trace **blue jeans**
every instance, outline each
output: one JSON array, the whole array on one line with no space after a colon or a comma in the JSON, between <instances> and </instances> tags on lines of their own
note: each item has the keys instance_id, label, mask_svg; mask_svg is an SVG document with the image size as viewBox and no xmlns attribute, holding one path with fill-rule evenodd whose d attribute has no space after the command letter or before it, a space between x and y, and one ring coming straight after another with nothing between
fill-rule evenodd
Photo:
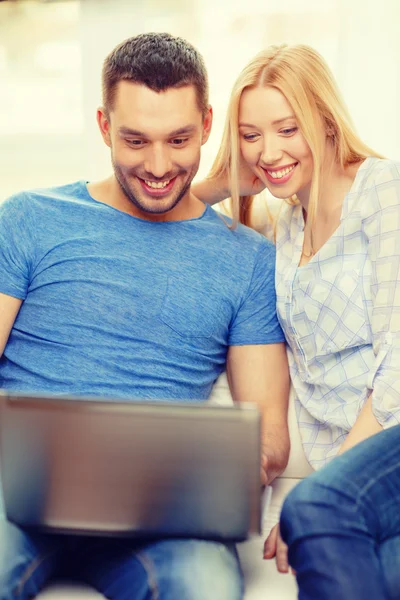
<instances>
[{"instance_id":1,"label":"blue jeans","mask_svg":"<svg viewBox=\"0 0 400 600\"><path fill-rule=\"evenodd\" d=\"M326 467L301 482L288 496L283 507L281 517L281 535L289 547L289 563L296 570L300 600L366 600L400 599L400 425L377 434L336 458Z\"/></svg>"},{"instance_id":2,"label":"blue jeans","mask_svg":"<svg viewBox=\"0 0 400 600\"><path fill-rule=\"evenodd\" d=\"M114 600L240 600L243 595L243 583L236 548L221 543L196 540L164 540L142 543L126 539L87 537L35 533L18 527L2 519L0 523L0 600L27 600L35 597L44 586L53 576L77 578L91 585L108 598Z\"/></svg>"}]
</instances>

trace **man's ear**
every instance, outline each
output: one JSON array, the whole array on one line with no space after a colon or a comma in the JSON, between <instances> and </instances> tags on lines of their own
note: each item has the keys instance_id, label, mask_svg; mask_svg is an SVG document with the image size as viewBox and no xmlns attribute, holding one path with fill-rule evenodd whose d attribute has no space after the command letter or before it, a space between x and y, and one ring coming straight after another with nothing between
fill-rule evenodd
<instances>
[{"instance_id":1,"label":"man's ear","mask_svg":"<svg viewBox=\"0 0 400 600\"><path fill-rule=\"evenodd\" d=\"M109 115L103 106L97 109L97 122L103 139L107 146L111 147L110 130L110 124Z\"/></svg>"},{"instance_id":2,"label":"man's ear","mask_svg":"<svg viewBox=\"0 0 400 600\"><path fill-rule=\"evenodd\" d=\"M208 106L207 112L203 120L203 126L202 141L202 145L205 144L209 137L211 131L213 119L213 111L211 105Z\"/></svg>"}]
</instances>

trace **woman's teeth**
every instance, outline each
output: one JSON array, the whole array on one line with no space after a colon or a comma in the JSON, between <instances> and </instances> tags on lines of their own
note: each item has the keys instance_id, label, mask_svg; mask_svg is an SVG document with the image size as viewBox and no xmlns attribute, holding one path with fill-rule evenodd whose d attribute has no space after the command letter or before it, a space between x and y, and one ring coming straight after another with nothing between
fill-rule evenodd
<instances>
[{"instance_id":1,"label":"woman's teeth","mask_svg":"<svg viewBox=\"0 0 400 600\"><path fill-rule=\"evenodd\" d=\"M267 173L273 178L278 179L283 177L286 175L295 168L296 165L291 165L293 166L288 167L285 169L277 171L271 171L267 170Z\"/></svg>"},{"instance_id":2,"label":"woman's teeth","mask_svg":"<svg viewBox=\"0 0 400 600\"><path fill-rule=\"evenodd\" d=\"M145 181L146 185L149 187L156 189L164 188L165 187L169 184L171 180L169 180L162 182L153 182L146 180Z\"/></svg>"}]
</instances>

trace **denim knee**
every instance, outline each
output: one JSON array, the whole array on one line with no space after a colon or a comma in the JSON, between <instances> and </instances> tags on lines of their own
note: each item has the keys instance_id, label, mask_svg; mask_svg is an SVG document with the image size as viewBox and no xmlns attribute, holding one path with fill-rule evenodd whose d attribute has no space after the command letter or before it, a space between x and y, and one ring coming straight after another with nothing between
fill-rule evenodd
<instances>
[{"instance_id":1,"label":"denim knee","mask_svg":"<svg viewBox=\"0 0 400 600\"><path fill-rule=\"evenodd\" d=\"M168 541L159 545L159 552L143 552L138 555L148 573L148 579L156 583L158 597L167 600L173 600L177 598L185 598L185 600L241 600L243 596L243 580L236 551L226 545L217 543L192 540L185 541ZM168 546L172 548L170 553Z\"/></svg>"},{"instance_id":2,"label":"denim knee","mask_svg":"<svg viewBox=\"0 0 400 600\"><path fill-rule=\"evenodd\" d=\"M0 600L16 600L17 596L15 595L14 590L12 583L6 578L4 578L2 573L0 573Z\"/></svg>"},{"instance_id":3,"label":"denim knee","mask_svg":"<svg viewBox=\"0 0 400 600\"><path fill-rule=\"evenodd\" d=\"M8 568L2 556L0 559L0 600L22 600L26 597L23 589L21 585L21 578L17 575L16 575L15 571Z\"/></svg>"},{"instance_id":4,"label":"denim knee","mask_svg":"<svg viewBox=\"0 0 400 600\"><path fill-rule=\"evenodd\" d=\"M297 523L297 530L303 519L304 507L301 507L300 502L300 496L303 502L307 503L307 498L310 498L310 487L306 479L297 485L287 496L282 507L280 518L280 530L282 538L289 546L293 541L294 524ZM306 531L306 527L304 523L304 528L300 529ZM299 490L301 485L303 489Z\"/></svg>"},{"instance_id":5,"label":"denim knee","mask_svg":"<svg viewBox=\"0 0 400 600\"><path fill-rule=\"evenodd\" d=\"M0 600L24 600L35 597L39 592L55 567L57 555L56 551L57 547L56 537L30 533L7 521L0 518Z\"/></svg>"},{"instance_id":6,"label":"denim knee","mask_svg":"<svg viewBox=\"0 0 400 600\"><path fill-rule=\"evenodd\" d=\"M351 492L344 490L343 492L334 487L322 484L318 479L313 476L302 481L290 492L283 505L281 516L281 533L284 540L289 545L305 537L320 535L340 535L344 527L350 525L357 528L364 529L363 521L358 512L357 498Z\"/></svg>"},{"instance_id":7,"label":"denim knee","mask_svg":"<svg viewBox=\"0 0 400 600\"><path fill-rule=\"evenodd\" d=\"M22 553L22 537L16 528L3 519L0 522L0 600L16 600L18 597L18 589L20 577L15 568L15 564Z\"/></svg>"}]
</instances>

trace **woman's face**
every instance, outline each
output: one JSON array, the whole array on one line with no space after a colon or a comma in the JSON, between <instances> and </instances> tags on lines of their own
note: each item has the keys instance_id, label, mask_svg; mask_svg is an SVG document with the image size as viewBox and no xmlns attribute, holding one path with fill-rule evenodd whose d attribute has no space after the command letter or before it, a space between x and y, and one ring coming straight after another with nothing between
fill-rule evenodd
<instances>
[{"instance_id":1,"label":"woman's face","mask_svg":"<svg viewBox=\"0 0 400 600\"><path fill-rule=\"evenodd\" d=\"M267 187L273 196L283 199L288 198L296 194L301 201L307 201L311 184L313 169L313 158L309 147L298 127L292 108L282 93L273 87L258 87L245 90L241 97L239 111L239 126L240 146L243 158L252 170Z\"/></svg>"}]
</instances>

